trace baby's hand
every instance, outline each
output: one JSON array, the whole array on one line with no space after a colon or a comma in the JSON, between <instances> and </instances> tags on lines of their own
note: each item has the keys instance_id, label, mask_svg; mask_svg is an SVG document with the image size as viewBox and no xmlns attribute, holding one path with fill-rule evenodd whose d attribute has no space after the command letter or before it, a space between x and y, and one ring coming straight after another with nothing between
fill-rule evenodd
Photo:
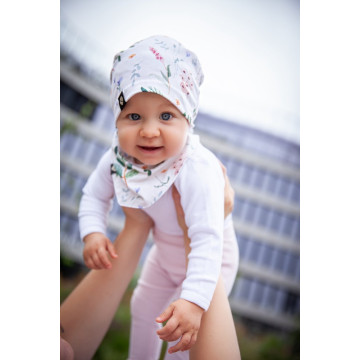
<instances>
[{"instance_id":1,"label":"baby's hand","mask_svg":"<svg viewBox=\"0 0 360 360\"><path fill-rule=\"evenodd\" d=\"M110 269L112 266L110 261L109 256L114 259L118 256L112 243L104 234L95 232L84 237L85 247L84 245L83 255L86 266L91 269Z\"/></svg>"},{"instance_id":2,"label":"baby's hand","mask_svg":"<svg viewBox=\"0 0 360 360\"><path fill-rule=\"evenodd\" d=\"M181 340L167 351L170 353L174 353L178 351L183 351L188 350L195 344L200 326L201 320L204 310L204 309L193 303L183 299L179 299L168 306L168 307L160 316L156 318L156 321L160 323L167 321L166 325L161 329L156 332L162 340L169 341L175 341L181 337Z\"/></svg>"}]
</instances>

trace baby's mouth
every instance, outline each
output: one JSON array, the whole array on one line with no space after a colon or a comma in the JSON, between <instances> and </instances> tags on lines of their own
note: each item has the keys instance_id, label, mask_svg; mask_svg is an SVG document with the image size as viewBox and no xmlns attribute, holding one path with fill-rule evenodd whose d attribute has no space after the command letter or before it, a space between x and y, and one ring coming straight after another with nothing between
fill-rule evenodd
<instances>
[{"instance_id":1,"label":"baby's mouth","mask_svg":"<svg viewBox=\"0 0 360 360\"><path fill-rule=\"evenodd\" d=\"M142 146L138 145L139 148L145 151L149 151L149 152L158 150L164 147L162 146Z\"/></svg>"}]
</instances>

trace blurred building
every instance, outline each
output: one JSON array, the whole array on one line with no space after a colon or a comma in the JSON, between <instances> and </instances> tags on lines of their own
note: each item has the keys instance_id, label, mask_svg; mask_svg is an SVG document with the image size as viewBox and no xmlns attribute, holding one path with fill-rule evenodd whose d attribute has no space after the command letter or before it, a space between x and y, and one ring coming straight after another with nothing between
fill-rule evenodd
<instances>
[{"instance_id":1,"label":"blurred building","mask_svg":"<svg viewBox=\"0 0 360 360\"><path fill-rule=\"evenodd\" d=\"M299 198L300 191L299 176L299 145L258 130L200 113L197 119L195 131L199 134L204 145L213 151L227 168L228 174L236 193L235 206L233 214L240 254L239 274L230 297L232 312L243 318L273 327L290 330L296 327L300 311L300 247L299 243L300 231ZM109 95L108 80L102 77L70 53L62 43L61 54L60 112L61 154L61 251L65 255L82 264L82 245L79 234L77 215L78 206L84 184L100 158L110 145L114 126L113 115L108 103ZM113 240L122 227L124 215L115 200L110 216L108 230L108 236ZM141 264L151 243L151 238L144 250Z\"/></svg>"}]
</instances>

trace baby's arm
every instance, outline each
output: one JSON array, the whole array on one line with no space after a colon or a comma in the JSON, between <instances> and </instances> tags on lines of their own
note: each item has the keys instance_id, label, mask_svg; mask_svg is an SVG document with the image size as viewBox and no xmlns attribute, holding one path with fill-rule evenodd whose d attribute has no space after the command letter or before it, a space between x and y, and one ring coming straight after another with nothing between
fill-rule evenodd
<instances>
[{"instance_id":1,"label":"baby's arm","mask_svg":"<svg viewBox=\"0 0 360 360\"><path fill-rule=\"evenodd\" d=\"M79 219L80 235L84 242L84 247L83 254L85 265L91 269L111 269L111 264L110 259L118 258L112 243L105 234L106 230L108 214L111 208L112 200L114 196L113 184L110 171L111 157L110 150L103 155L95 169L89 178L83 190L83 195L80 203L79 214Z\"/></svg>"},{"instance_id":2,"label":"baby's arm","mask_svg":"<svg viewBox=\"0 0 360 360\"><path fill-rule=\"evenodd\" d=\"M183 299L179 299L171 304L156 320L158 322L168 321L166 325L157 332L161 339L167 341L175 341L181 337L181 340L174 346L169 349L170 354L171 353L188 350L195 344L200 326L201 321L204 311L205 310L193 303ZM180 200L180 195L175 186L172 187L172 194L177 214L178 222L184 233L184 241L186 257L186 266L188 263L188 256L191 250L190 245L190 240L187 233L187 227L185 221L185 215ZM234 201L234 191L226 174L226 169L221 163L221 166L225 180L224 199L224 214L225 218L232 212Z\"/></svg>"}]
</instances>

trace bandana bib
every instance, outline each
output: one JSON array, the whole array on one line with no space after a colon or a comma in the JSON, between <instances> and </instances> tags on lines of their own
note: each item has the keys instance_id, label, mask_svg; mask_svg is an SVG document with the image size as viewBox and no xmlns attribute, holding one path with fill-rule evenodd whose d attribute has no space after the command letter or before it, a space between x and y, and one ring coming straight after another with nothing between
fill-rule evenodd
<instances>
[{"instance_id":1,"label":"bandana bib","mask_svg":"<svg viewBox=\"0 0 360 360\"><path fill-rule=\"evenodd\" d=\"M118 141L117 133L115 132L112 143L112 156L111 173L113 180L116 197L120 206L136 208L145 208L150 206L160 199L163 194L171 187L178 175L183 165L195 149L199 141L199 136L189 133L186 144L180 154L166 160L160 164L152 167L135 163L134 158L128 155L121 150Z\"/></svg>"}]
</instances>

